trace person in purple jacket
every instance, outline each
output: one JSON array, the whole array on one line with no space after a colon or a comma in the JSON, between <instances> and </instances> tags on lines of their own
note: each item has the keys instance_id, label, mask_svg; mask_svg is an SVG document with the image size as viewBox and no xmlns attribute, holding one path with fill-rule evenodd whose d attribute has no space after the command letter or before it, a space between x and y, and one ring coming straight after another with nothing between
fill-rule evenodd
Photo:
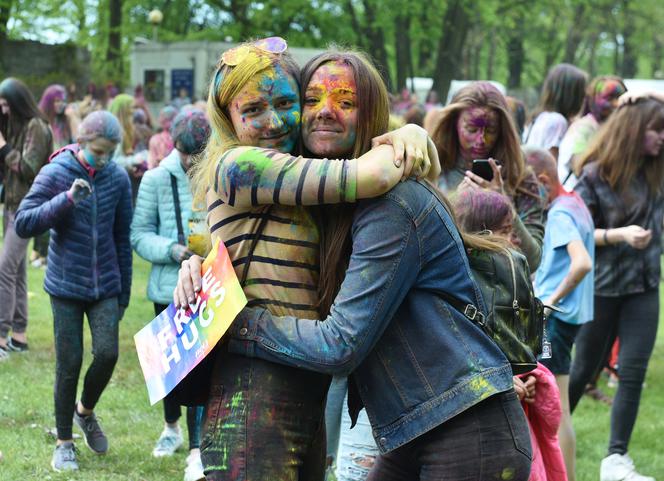
<instances>
[{"instance_id":1,"label":"person in purple jacket","mask_svg":"<svg viewBox=\"0 0 664 481\"><path fill-rule=\"evenodd\" d=\"M74 422L82 429L86 445L98 455L108 451L108 442L93 411L113 372L118 356L118 325L129 302L132 254L129 235L132 216L131 186L126 170L112 161L112 156L122 137L120 124L112 114L106 111L97 111L88 115L80 126L76 144L69 145L54 153L49 163L40 171L28 193L20 204L16 215L15 230L20 237L38 236L50 228L50 244L44 288L50 296L53 314L56 363L54 394L57 435L57 443L50 466L57 471L78 469L71 427ZM80 401L76 401L77 386L83 357L83 315L87 315L91 331L93 360L86 373Z\"/></svg>"}]
</instances>

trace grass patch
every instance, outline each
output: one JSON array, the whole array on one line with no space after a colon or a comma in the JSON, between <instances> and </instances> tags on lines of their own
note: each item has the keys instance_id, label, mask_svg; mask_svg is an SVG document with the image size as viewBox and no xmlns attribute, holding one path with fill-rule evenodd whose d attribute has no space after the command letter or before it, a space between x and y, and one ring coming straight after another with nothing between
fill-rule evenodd
<instances>
[{"instance_id":1,"label":"grass patch","mask_svg":"<svg viewBox=\"0 0 664 481\"><path fill-rule=\"evenodd\" d=\"M110 442L110 452L104 456L96 456L78 440L80 472L63 474L53 472L49 465L55 441L45 431L55 426L53 407L54 353L51 309L48 296L42 289L44 270L29 268L29 353L16 355L0 365L0 450L5 458L0 462L0 480L109 480L154 481L182 479L186 453L182 451L172 458L155 459L151 455L152 448L162 429L164 416L161 404L150 407L132 337L153 315L152 305L145 296L149 266L146 262L135 256L132 301L120 326L120 357L112 379L96 409ZM664 479L664 457L660 435L664 432L664 336L660 330L642 398L641 409L629 451L642 473ZM598 479L599 464L606 450L609 426L609 408L584 397L574 417L578 443L577 480L594 481ZM82 374L90 363L90 337L86 327L85 353ZM180 426L186 431L184 415ZM604 383L602 388L611 393Z\"/></svg>"}]
</instances>

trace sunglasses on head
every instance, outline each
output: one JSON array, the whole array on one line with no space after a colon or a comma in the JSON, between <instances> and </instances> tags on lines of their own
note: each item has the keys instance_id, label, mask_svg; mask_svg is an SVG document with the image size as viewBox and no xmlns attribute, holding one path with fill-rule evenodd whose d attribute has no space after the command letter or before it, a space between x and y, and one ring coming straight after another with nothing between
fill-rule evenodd
<instances>
[{"instance_id":1,"label":"sunglasses on head","mask_svg":"<svg viewBox=\"0 0 664 481\"><path fill-rule=\"evenodd\" d=\"M222 61L225 65L232 66L236 66L246 59L249 54L258 50L264 52L275 54L283 53L287 48L287 43L285 39L276 36L258 40L249 44L244 44L226 51L222 55Z\"/></svg>"}]
</instances>

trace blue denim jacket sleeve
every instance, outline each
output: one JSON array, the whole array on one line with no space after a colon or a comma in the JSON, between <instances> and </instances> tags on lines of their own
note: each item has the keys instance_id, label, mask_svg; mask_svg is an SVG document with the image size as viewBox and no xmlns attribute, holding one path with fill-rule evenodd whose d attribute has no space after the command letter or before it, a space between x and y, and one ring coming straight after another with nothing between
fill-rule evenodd
<instances>
[{"instance_id":1,"label":"blue denim jacket sleeve","mask_svg":"<svg viewBox=\"0 0 664 481\"><path fill-rule=\"evenodd\" d=\"M323 321L274 316L263 308L244 309L234 323L230 331L229 349L233 352L324 373L343 374L353 371L370 352L381 336L414 282L420 269L420 247L415 222L406 207L388 195L359 203L352 230L353 246L349 267L339 293L328 317Z\"/></svg>"}]
</instances>

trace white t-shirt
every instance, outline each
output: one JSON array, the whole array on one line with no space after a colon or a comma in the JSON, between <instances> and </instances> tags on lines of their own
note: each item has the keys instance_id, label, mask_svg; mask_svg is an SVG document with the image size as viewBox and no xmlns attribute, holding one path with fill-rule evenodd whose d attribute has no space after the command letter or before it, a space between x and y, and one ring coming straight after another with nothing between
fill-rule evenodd
<instances>
[{"instance_id":1,"label":"white t-shirt","mask_svg":"<svg viewBox=\"0 0 664 481\"><path fill-rule=\"evenodd\" d=\"M557 112L544 111L537 115L534 122L528 127L524 133L524 144L548 150L554 147L559 147L563 137L568 127L568 123L565 117Z\"/></svg>"}]
</instances>

